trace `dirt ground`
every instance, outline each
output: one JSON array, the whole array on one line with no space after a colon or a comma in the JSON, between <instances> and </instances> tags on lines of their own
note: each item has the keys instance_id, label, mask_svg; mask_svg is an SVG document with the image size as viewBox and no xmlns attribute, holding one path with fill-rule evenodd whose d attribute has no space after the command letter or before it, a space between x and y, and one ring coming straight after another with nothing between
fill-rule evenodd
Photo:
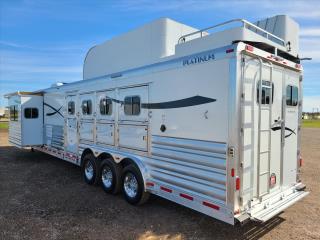
<instances>
[{"instance_id":1,"label":"dirt ground","mask_svg":"<svg viewBox=\"0 0 320 240\"><path fill-rule=\"evenodd\" d=\"M241 227L234 227L163 199L153 196L146 205L135 207L127 204L121 195L114 196L105 194L100 187L89 186L82 181L80 169L76 166L39 152L32 152L11 147L7 141L7 131L0 130L0 239L126 239L259 239L320 239L320 223L319 219L320 209L320 129L302 129L302 150L304 161L304 165L302 169L302 179L310 192L309 196L289 208L283 213L265 224L250 223Z\"/></svg>"}]
</instances>

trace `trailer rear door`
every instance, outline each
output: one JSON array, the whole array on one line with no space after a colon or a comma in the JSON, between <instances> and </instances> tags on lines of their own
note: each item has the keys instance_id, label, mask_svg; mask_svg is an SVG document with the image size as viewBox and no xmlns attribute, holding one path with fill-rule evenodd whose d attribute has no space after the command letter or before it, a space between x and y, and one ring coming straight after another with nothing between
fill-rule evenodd
<instances>
[{"instance_id":1,"label":"trailer rear door","mask_svg":"<svg viewBox=\"0 0 320 240\"><path fill-rule=\"evenodd\" d=\"M258 58L259 57L244 56L243 73L242 116L243 131L242 146L242 155L243 171L241 193L243 205L252 206L255 201L260 203L272 195L281 194L289 188L297 184L298 135L300 90L300 73ZM290 202L295 201L294 197Z\"/></svg>"}]
</instances>

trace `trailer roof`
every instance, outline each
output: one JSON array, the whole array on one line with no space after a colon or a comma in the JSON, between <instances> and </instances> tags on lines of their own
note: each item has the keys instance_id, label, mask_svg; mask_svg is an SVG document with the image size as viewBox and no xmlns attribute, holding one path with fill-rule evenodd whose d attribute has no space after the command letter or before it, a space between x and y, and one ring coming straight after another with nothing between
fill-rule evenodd
<instances>
[{"instance_id":1,"label":"trailer roof","mask_svg":"<svg viewBox=\"0 0 320 240\"><path fill-rule=\"evenodd\" d=\"M9 93L4 95L5 98L9 98L9 97L17 95L17 96L30 95L39 95L39 96L43 95L43 92L38 91L36 92L19 91L18 91L16 92Z\"/></svg>"}]
</instances>

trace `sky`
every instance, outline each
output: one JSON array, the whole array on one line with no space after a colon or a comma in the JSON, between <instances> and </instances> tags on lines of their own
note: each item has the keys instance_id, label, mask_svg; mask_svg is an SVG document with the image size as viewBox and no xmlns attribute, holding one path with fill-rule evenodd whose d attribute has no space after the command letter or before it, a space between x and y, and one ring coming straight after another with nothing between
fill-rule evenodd
<instances>
[{"instance_id":1,"label":"sky","mask_svg":"<svg viewBox=\"0 0 320 240\"><path fill-rule=\"evenodd\" d=\"M245 1L225 0L221 1L197 0L162 0L158 1L136 0L129 1L93 0L88 1L74 0L56 1L38 0L0 0L0 106L6 106L8 101L2 97L5 93L17 91L31 91L46 88L57 82L70 82L82 79L82 66L86 52L94 45L101 43L113 37L161 17L168 17L188 25L198 28L204 28L225 21L236 18L243 18L252 22L278 14L287 14L300 24L300 57L312 57L312 61L303 61L304 73L304 100L303 111L313 111L320 106L320 0L290 1Z\"/></svg>"}]
</instances>

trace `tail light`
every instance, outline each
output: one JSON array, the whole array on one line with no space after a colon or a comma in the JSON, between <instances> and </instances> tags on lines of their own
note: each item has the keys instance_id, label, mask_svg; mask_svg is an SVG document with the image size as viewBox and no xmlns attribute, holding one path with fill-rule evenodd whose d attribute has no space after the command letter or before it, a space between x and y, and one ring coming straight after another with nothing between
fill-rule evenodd
<instances>
[{"instance_id":1,"label":"tail light","mask_svg":"<svg viewBox=\"0 0 320 240\"><path fill-rule=\"evenodd\" d=\"M237 175L236 180L236 190L240 190L240 179Z\"/></svg>"},{"instance_id":2,"label":"tail light","mask_svg":"<svg viewBox=\"0 0 320 240\"><path fill-rule=\"evenodd\" d=\"M246 50L252 52L253 52L254 48L254 47L250 45L246 45Z\"/></svg>"}]
</instances>

